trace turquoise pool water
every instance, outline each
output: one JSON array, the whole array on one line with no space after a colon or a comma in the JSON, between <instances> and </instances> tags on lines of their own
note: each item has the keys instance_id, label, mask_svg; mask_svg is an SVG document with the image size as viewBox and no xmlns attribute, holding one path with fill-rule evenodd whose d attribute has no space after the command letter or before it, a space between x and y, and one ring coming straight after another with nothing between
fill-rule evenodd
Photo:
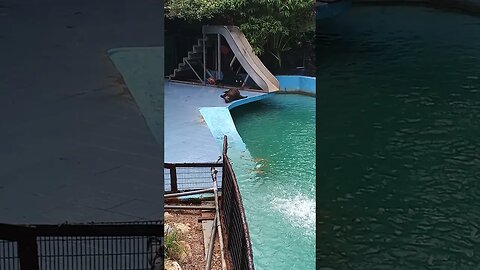
<instances>
[{"instance_id":1,"label":"turquoise pool water","mask_svg":"<svg viewBox=\"0 0 480 270\"><path fill-rule=\"evenodd\" d=\"M238 179L246 211L247 219L252 240L254 259L256 269L315 269L315 133L315 98L298 95L291 95L280 94L264 100L235 108L231 112L238 131L246 145L249 153L236 153L230 150L229 154Z\"/></svg>"}]
</instances>

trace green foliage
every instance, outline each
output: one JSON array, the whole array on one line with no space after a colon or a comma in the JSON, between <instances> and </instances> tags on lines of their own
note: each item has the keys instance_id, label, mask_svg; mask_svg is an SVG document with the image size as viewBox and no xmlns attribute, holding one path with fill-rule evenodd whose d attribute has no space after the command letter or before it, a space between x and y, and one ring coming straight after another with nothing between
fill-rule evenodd
<instances>
[{"instance_id":1,"label":"green foliage","mask_svg":"<svg viewBox=\"0 0 480 270\"><path fill-rule=\"evenodd\" d=\"M181 243L182 237L181 233L177 230L175 229L170 232L164 236L164 245L165 257L171 259L178 261L181 259L182 255L185 251L184 247Z\"/></svg>"},{"instance_id":2,"label":"green foliage","mask_svg":"<svg viewBox=\"0 0 480 270\"><path fill-rule=\"evenodd\" d=\"M267 52L274 56L278 61L279 66L281 66L281 54L293 47L299 46L313 38L312 34L315 26L314 13L314 5L315 1L311 0L167 0L165 5L168 18L180 18L189 21L204 21L208 23L238 25L245 34L254 49L255 53L260 54Z\"/></svg>"},{"instance_id":3,"label":"green foliage","mask_svg":"<svg viewBox=\"0 0 480 270\"><path fill-rule=\"evenodd\" d=\"M216 15L220 14L224 11L228 4L229 0L214 1L206 0L167 0L165 3L165 8L167 12L167 17L174 18L180 18L189 21L208 19L212 18Z\"/></svg>"}]
</instances>

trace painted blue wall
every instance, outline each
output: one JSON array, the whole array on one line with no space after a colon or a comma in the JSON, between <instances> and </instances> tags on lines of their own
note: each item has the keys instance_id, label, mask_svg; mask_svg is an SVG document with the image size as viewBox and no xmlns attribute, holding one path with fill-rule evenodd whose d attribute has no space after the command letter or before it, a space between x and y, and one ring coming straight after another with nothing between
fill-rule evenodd
<instances>
[{"instance_id":1,"label":"painted blue wall","mask_svg":"<svg viewBox=\"0 0 480 270\"><path fill-rule=\"evenodd\" d=\"M279 81L280 87L280 91L298 91L305 92L311 94L316 94L316 78L314 77L300 76L280 75L282 76L276 76L277 80Z\"/></svg>"}]
</instances>

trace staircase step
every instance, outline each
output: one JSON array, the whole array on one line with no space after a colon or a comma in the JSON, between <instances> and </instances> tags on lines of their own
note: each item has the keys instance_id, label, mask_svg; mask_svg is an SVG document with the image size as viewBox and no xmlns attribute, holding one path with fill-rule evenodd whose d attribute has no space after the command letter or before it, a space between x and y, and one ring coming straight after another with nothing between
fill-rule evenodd
<instances>
[{"instance_id":1,"label":"staircase step","mask_svg":"<svg viewBox=\"0 0 480 270\"><path fill-rule=\"evenodd\" d=\"M187 57L183 57L183 61L179 63L177 68L173 70L173 74L169 75L169 78L172 79L179 75L179 74L190 71L191 72L190 66L185 62L188 61L190 65L194 68L198 67L199 65L202 66L201 62L203 58L203 43L208 41L208 38L204 38L202 37L197 39L197 44L192 45L192 50L187 53Z\"/></svg>"},{"instance_id":2,"label":"staircase step","mask_svg":"<svg viewBox=\"0 0 480 270\"><path fill-rule=\"evenodd\" d=\"M185 66L188 66L185 61L187 61L193 66L195 64L199 64L199 61L197 61L202 59L202 57L200 56L198 57L184 57L183 59L185 63Z\"/></svg>"},{"instance_id":3,"label":"staircase step","mask_svg":"<svg viewBox=\"0 0 480 270\"><path fill-rule=\"evenodd\" d=\"M203 46L193 46L193 49L189 52L198 53L203 53Z\"/></svg>"},{"instance_id":4,"label":"staircase step","mask_svg":"<svg viewBox=\"0 0 480 270\"><path fill-rule=\"evenodd\" d=\"M193 61L203 60L201 59L203 59L202 55L194 54L190 56L189 55L188 59L190 63Z\"/></svg>"}]
</instances>

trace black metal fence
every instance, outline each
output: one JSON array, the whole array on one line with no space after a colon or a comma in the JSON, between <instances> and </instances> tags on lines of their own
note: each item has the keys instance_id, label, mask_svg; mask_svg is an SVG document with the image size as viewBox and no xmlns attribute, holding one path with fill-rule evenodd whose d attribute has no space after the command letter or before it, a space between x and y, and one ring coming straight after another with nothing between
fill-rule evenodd
<instances>
[{"instance_id":1,"label":"black metal fence","mask_svg":"<svg viewBox=\"0 0 480 270\"><path fill-rule=\"evenodd\" d=\"M212 186L212 180L210 168L213 167L217 168L218 172L218 178L222 180L222 163L164 163L164 173L165 193L171 193L175 192L211 188ZM219 180L219 188L221 188L222 184Z\"/></svg>"},{"instance_id":2,"label":"black metal fence","mask_svg":"<svg viewBox=\"0 0 480 270\"><path fill-rule=\"evenodd\" d=\"M229 252L230 261L233 268L231 269L240 270L254 270L252 248L249 233L244 210L241 196L236 177L231 164L228 158L227 153L228 144L227 143L227 136L224 137L223 156L223 173L222 180L223 184L222 193L222 197L221 218L222 224L225 229L224 237L226 245Z\"/></svg>"},{"instance_id":3,"label":"black metal fence","mask_svg":"<svg viewBox=\"0 0 480 270\"><path fill-rule=\"evenodd\" d=\"M0 224L0 269L4 270L75 269L111 269L120 270L163 269L163 223L159 221L144 221L140 222L104 223L74 224L48 225L20 225Z\"/></svg>"},{"instance_id":4,"label":"black metal fence","mask_svg":"<svg viewBox=\"0 0 480 270\"><path fill-rule=\"evenodd\" d=\"M224 140L224 149L221 163L205 163L165 164L165 193L212 188L212 181L211 168L215 167L217 171L218 186L221 192L220 213L222 227L224 228L224 241L228 256L228 261L232 270L254 270L252 250L248 229L241 196L236 177L227 155L227 138L225 135Z\"/></svg>"}]
</instances>

